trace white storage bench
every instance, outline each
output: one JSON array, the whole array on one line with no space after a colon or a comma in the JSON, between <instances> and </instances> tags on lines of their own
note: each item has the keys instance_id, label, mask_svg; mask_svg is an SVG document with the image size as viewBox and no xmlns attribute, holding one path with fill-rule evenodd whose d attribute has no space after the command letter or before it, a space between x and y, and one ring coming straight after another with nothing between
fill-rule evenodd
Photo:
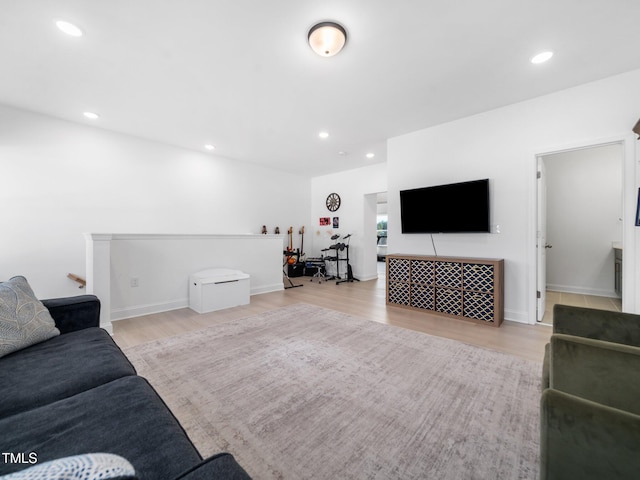
<instances>
[{"instance_id":1,"label":"white storage bench","mask_svg":"<svg viewBox=\"0 0 640 480\"><path fill-rule=\"evenodd\" d=\"M199 313L204 313L219 310L236 306L249 304L250 290L250 276L239 270L218 268L201 271L189 276L189 305L191 309Z\"/></svg>"}]
</instances>

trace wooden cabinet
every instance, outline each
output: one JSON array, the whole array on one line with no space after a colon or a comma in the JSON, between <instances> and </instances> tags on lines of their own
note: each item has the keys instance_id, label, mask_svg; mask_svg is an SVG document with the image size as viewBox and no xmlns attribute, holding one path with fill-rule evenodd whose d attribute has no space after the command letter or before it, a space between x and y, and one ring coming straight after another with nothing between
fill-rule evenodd
<instances>
[{"instance_id":1,"label":"wooden cabinet","mask_svg":"<svg viewBox=\"0 0 640 480\"><path fill-rule=\"evenodd\" d=\"M393 254L386 257L387 279L387 304L425 311L444 316L463 319L483 324L499 327L503 321L504 311L503 295L504 259L480 259L449 257L400 255Z\"/></svg>"},{"instance_id":2,"label":"wooden cabinet","mask_svg":"<svg viewBox=\"0 0 640 480\"><path fill-rule=\"evenodd\" d=\"M616 294L622 297L622 249L620 248L614 247L614 286Z\"/></svg>"}]
</instances>

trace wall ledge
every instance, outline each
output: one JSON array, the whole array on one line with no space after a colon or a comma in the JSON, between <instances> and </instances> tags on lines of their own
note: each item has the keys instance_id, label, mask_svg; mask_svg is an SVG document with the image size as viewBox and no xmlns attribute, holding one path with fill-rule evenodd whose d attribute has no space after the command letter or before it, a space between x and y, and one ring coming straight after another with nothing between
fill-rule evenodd
<instances>
[{"instance_id":1,"label":"wall ledge","mask_svg":"<svg viewBox=\"0 0 640 480\"><path fill-rule=\"evenodd\" d=\"M114 233L110 234L94 233L88 233L84 235L94 240L178 240L203 239L207 240L212 239L240 239L245 240L271 238L278 238L283 239L285 235L265 234L253 234L249 233L245 234L178 234L156 233L152 234L138 233Z\"/></svg>"}]
</instances>

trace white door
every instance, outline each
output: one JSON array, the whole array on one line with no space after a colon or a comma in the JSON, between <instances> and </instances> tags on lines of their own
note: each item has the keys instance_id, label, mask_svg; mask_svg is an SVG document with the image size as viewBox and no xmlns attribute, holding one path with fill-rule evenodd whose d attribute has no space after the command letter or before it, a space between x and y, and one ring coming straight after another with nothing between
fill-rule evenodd
<instances>
[{"instance_id":1,"label":"white door","mask_svg":"<svg viewBox=\"0 0 640 480\"><path fill-rule=\"evenodd\" d=\"M545 313L546 303L546 252L547 248L546 229L547 202L546 181L546 176L544 160L542 157L538 157L537 205L537 238L536 242L537 256L537 321L542 321Z\"/></svg>"}]
</instances>

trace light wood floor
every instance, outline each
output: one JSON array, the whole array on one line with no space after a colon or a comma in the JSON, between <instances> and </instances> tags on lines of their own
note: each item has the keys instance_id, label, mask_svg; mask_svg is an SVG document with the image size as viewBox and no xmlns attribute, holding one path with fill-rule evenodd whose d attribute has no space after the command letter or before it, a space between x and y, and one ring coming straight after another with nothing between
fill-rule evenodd
<instances>
[{"instance_id":1,"label":"light wood floor","mask_svg":"<svg viewBox=\"0 0 640 480\"><path fill-rule=\"evenodd\" d=\"M572 293L549 291L546 292L546 300L545 313L542 322L553 325L553 306L556 304L584 307L618 312L622 312L622 299L616 298L578 294Z\"/></svg>"},{"instance_id":2,"label":"light wood floor","mask_svg":"<svg viewBox=\"0 0 640 480\"><path fill-rule=\"evenodd\" d=\"M302 284L302 287L252 296L249 305L199 315L188 308L113 322L115 341L124 348L161 338L178 335L187 331L202 329L220 322L237 319L295 303L308 303L336 310L375 321L452 339L537 361L542 361L545 344L550 340L551 328L545 325L528 325L507 321L499 328L446 318L396 307L387 307L385 303L385 279L382 275L376 280L336 285L334 281L319 284L308 277L292 278L293 284Z\"/></svg>"}]
</instances>

